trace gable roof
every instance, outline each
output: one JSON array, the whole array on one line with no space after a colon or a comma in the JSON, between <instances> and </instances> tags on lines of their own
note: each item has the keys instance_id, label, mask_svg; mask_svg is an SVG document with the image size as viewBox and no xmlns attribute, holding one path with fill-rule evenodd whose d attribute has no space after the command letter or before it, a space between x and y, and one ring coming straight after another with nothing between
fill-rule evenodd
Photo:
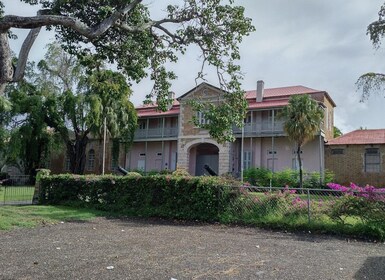
<instances>
[{"instance_id":1,"label":"gable roof","mask_svg":"<svg viewBox=\"0 0 385 280\"><path fill-rule=\"evenodd\" d=\"M293 86L273 88L265 88L264 93L263 102L256 102L256 90L250 90L245 92L245 97L248 102L248 109L262 109L283 107L287 105L291 95L308 94L315 94L320 93L325 95L329 100L333 106L336 106L334 102L331 98L326 91L322 91L299 85L297 86ZM173 105L171 109L165 112L157 111L157 104L142 105L136 108L139 117L155 116L175 115L179 114L179 101L184 98L191 93L200 89L206 87L210 88L216 91L223 91L223 90L206 82L202 82L202 83L196 86L173 101Z\"/></svg>"},{"instance_id":2,"label":"gable roof","mask_svg":"<svg viewBox=\"0 0 385 280\"><path fill-rule=\"evenodd\" d=\"M179 97L177 99L178 101L182 99L191 93L200 89L200 88L207 87L211 88L217 91L221 91L223 92L224 90L218 87L212 85L206 82L203 82L201 83Z\"/></svg>"},{"instance_id":3,"label":"gable roof","mask_svg":"<svg viewBox=\"0 0 385 280\"><path fill-rule=\"evenodd\" d=\"M341 136L334 139L329 140L326 145L340 145L363 144L385 144L385 129L366 129L364 130L356 130L345 134Z\"/></svg>"}]
</instances>

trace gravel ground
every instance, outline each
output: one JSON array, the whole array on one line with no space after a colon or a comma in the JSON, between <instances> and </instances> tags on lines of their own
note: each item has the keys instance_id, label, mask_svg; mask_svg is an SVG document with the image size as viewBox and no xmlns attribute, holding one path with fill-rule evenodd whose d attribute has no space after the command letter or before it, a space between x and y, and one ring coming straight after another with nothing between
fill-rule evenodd
<instances>
[{"instance_id":1,"label":"gravel ground","mask_svg":"<svg viewBox=\"0 0 385 280\"><path fill-rule=\"evenodd\" d=\"M153 219L114 219L99 218L86 222L69 222L32 229L21 229L0 233L0 279L174 279L337 279L385 279L385 245L340 239L334 237L284 233L267 231L253 228L231 227L220 225L187 224L179 222L169 222Z\"/></svg>"}]
</instances>

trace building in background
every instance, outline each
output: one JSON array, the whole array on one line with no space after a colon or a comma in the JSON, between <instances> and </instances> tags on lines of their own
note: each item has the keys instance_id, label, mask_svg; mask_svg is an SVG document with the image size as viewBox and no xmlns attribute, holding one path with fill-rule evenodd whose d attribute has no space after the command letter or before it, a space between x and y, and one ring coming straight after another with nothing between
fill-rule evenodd
<instances>
[{"instance_id":1,"label":"building in background","mask_svg":"<svg viewBox=\"0 0 385 280\"><path fill-rule=\"evenodd\" d=\"M258 81L256 90L247 91L248 112L245 121L244 134L240 128L233 127L237 140L233 143L220 144L210 137L207 130L196 127L192 122L193 115L197 117L201 122L205 122L204 115L193 110L188 104L188 100L200 98L208 102L217 102L221 94L221 89L206 83L201 84L179 97L167 112L158 112L156 105L146 105L138 107L139 126L135 134L134 142L130 150L125 156L124 167L129 170L158 171L168 169L174 171L177 167L187 169L191 175L205 175L204 165L209 165L217 174L232 173L236 176L240 174L243 158L243 168L256 167L268 168L274 171L297 168L297 162L293 143L289 141L283 130L283 121L276 118L279 111L286 105L292 95L308 94L317 101L325 111L325 117L319 134L311 141L304 146L302 152L304 170L323 172L324 166L324 142L333 138L333 121L335 104L327 92L299 86L265 89L263 81Z\"/></svg>"},{"instance_id":2,"label":"building in background","mask_svg":"<svg viewBox=\"0 0 385 280\"><path fill-rule=\"evenodd\" d=\"M348 185L352 182L362 186L369 184L378 187L385 187L385 167L384 163L385 151L385 129L365 129L363 130L356 130L343 135L337 138L329 140L326 145L325 154L325 163L327 168L335 173L335 181L341 184Z\"/></svg>"}]
</instances>

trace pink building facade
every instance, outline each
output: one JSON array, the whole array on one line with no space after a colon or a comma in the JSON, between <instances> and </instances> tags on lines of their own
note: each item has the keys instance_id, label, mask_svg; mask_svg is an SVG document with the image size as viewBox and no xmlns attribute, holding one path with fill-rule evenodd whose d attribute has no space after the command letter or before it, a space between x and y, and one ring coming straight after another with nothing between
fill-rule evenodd
<instances>
[{"instance_id":1,"label":"pink building facade","mask_svg":"<svg viewBox=\"0 0 385 280\"><path fill-rule=\"evenodd\" d=\"M324 110L325 117L320 131L313 140L305 145L301 153L306 171L313 171L324 172L324 143L333 137L334 108L335 104L327 92L299 86L265 89L263 81L258 81L256 90L246 91L246 98L248 102L248 113L245 119L245 125L242 134L242 129L234 127L236 142L220 144L210 137L208 131L195 127L192 121L193 116L200 118L204 121L204 117L192 109L188 104L189 100L198 98L208 102L217 102L221 94L221 89L206 83L201 84L179 97L167 112L159 112L155 105L146 105L137 108L139 120L133 144L128 152L123 157L125 161L119 163L127 169L147 171L175 170L177 168L183 168L193 175L203 175L208 173L203 166L207 165L218 174L230 173L238 177L242 168L259 167L268 168L274 171L297 168L296 156L293 143L289 141L283 129L283 121L277 118L278 113L288 103L290 96L298 94L308 94L317 101Z\"/></svg>"}]
</instances>

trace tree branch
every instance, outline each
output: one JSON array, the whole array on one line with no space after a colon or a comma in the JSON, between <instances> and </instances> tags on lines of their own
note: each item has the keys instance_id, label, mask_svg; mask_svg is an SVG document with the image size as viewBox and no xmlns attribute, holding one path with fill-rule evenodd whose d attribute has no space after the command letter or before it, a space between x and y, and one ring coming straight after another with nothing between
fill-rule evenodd
<instances>
[{"instance_id":1,"label":"tree branch","mask_svg":"<svg viewBox=\"0 0 385 280\"><path fill-rule=\"evenodd\" d=\"M10 15L4 16L0 21L0 31L5 32L11 28L30 29L51 25L59 25L73 29L81 35L89 39L94 39L98 37L104 33L110 28L121 18L135 8L143 0L134 0L134 1L120 9L116 10L111 16L105 19L99 24L93 27L88 26L79 20L75 18L66 16L50 15L39 15L32 17L26 17Z\"/></svg>"},{"instance_id":2,"label":"tree branch","mask_svg":"<svg viewBox=\"0 0 385 280\"><path fill-rule=\"evenodd\" d=\"M30 50L40 32L41 28L41 27L31 29L28 35L24 41L20 51L17 64L14 75L13 76L13 82L17 82L21 80L23 78Z\"/></svg>"}]
</instances>

